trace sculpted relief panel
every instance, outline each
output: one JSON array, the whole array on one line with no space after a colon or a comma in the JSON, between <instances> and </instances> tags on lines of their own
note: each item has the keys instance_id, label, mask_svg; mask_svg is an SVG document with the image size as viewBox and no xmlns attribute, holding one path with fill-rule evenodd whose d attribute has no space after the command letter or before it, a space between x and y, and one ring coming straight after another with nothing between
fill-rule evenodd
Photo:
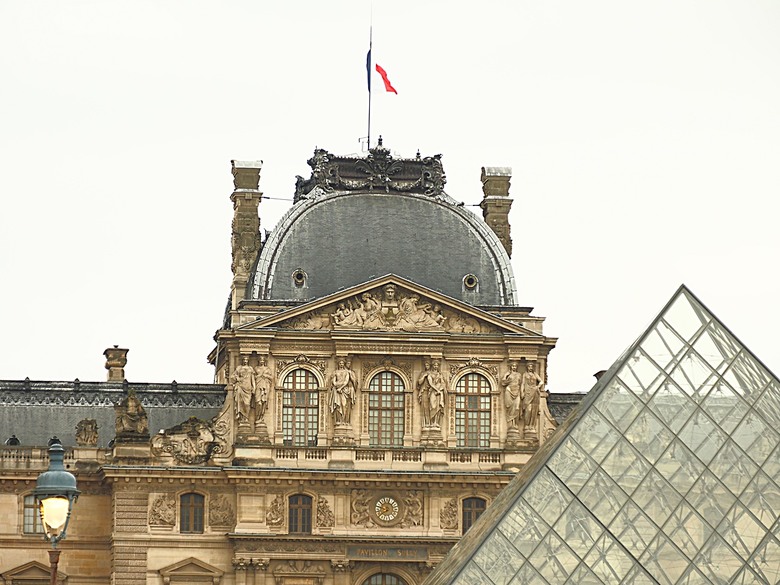
<instances>
[{"instance_id":1,"label":"sculpted relief panel","mask_svg":"<svg viewBox=\"0 0 780 585\"><path fill-rule=\"evenodd\" d=\"M486 333L498 330L493 326L483 323L468 315L443 307L432 300L413 292L404 290L391 283L380 288L360 294L319 310L309 312L284 322L281 327L292 329L307 330L329 329L360 330L381 330L415 332L428 331L436 331L460 333Z\"/></svg>"}]
</instances>

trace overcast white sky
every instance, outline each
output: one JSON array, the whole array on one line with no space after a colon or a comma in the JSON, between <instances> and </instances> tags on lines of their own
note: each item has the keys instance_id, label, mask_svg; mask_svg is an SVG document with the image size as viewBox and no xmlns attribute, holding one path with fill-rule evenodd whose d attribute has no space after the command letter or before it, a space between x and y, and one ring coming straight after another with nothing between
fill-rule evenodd
<instances>
[{"instance_id":1,"label":"overcast white sky","mask_svg":"<svg viewBox=\"0 0 780 585\"><path fill-rule=\"evenodd\" d=\"M779 371L780 279L778 275L780 164L780 1L487 1L478 3L374 0L374 59L386 69L400 95L375 94L372 132L401 156L442 153L450 195L471 205L481 200L480 166L512 166L514 263L521 303L547 319L545 332L560 339L549 364L549 388L558 392L588 391L595 371L607 368L646 326L683 282L773 370ZM0 1L0 196L0 379L105 380L103 350L113 344L131 348L126 374L130 381L211 382L213 373L205 359L222 316L230 285L231 159L264 161L260 187L268 197L291 198L296 174L309 175L306 160L317 145L339 154L357 153L366 130L366 56L370 10L368 0L259 2L74 1L24 2ZM268 199L261 204L261 227L271 229L291 202Z\"/></svg>"}]
</instances>

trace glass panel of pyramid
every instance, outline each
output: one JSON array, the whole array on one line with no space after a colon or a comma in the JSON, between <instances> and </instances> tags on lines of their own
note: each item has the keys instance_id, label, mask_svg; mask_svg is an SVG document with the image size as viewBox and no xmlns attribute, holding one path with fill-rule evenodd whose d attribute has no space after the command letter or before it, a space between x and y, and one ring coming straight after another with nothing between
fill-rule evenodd
<instances>
[{"instance_id":1,"label":"glass panel of pyramid","mask_svg":"<svg viewBox=\"0 0 780 585\"><path fill-rule=\"evenodd\" d=\"M600 379L580 405L502 493L426 581L426 585L576 584L681 584L780 583L780 382L686 287L681 287L649 328Z\"/></svg>"}]
</instances>

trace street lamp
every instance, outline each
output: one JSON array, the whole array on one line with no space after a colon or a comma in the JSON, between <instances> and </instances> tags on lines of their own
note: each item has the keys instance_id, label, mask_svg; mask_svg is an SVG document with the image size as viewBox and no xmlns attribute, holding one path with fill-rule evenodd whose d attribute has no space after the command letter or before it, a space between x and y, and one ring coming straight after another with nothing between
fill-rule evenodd
<instances>
[{"instance_id":1,"label":"street lamp","mask_svg":"<svg viewBox=\"0 0 780 585\"><path fill-rule=\"evenodd\" d=\"M38 476L34 494L40 504L39 510L46 537L52 543L52 548L49 553L51 576L50 581L51 585L56 585L57 573L60 551L56 549L56 544L66 536L66 530L69 520L73 504L77 499L80 492L77 488L76 479L74 475L65 470L63 462L64 456L64 450L58 439L52 439L48 450L49 456L49 468Z\"/></svg>"}]
</instances>

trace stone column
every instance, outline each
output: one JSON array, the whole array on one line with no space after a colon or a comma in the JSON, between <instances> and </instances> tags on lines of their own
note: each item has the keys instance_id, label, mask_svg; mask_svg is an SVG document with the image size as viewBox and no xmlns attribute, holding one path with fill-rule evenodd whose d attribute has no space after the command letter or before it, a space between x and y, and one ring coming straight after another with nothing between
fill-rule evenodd
<instances>
[{"instance_id":1,"label":"stone column","mask_svg":"<svg viewBox=\"0 0 780 585\"><path fill-rule=\"evenodd\" d=\"M511 167L482 167L481 178L483 186L483 199L480 205L483 211L483 219L496 234L510 257L512 252L511 228L508 219L508 215L513 201L509 197L509 191L511 176Z\"/></svg>"},{"instance_id":2,"label":"stone column","mask_svg":"<svg viewBox=\"0 0 780 585\"><path fill-rule=\"evenodd\" d=\"M260 248L260 223L258 213L258 207L263 195L258 188L262 161L231 161L234 180L234 191L231 196L234 209L234 213L232 225L232 261L233 281L231 291L231 308L236 310L239 302L245 298L247 284L250 278L252 268Z\"/></svg>"}]
</instances>

